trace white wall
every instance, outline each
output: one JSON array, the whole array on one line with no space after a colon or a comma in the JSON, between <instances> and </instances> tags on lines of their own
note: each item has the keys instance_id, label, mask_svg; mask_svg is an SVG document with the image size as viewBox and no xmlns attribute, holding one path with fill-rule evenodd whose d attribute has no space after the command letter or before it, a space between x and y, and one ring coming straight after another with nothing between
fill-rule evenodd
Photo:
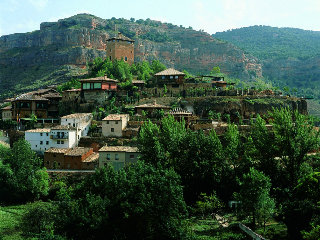
<instances>
[{"instance_id":1,"label":"white wall","mask_svg":"<svg viewBox=\"0 0 320 240\"><path fill-rule=\"evenodd\" d=\"M34 151L38 152L42 152L42 153L50 148L52 143L51 144L50 134L49 132L29 132L25 132L25 140L29 142L31 145L31 149ZM41 133L42 133L42 137L41 134ZM41 143L42 140L42 145Z\"/></svg>"}]
</instances>

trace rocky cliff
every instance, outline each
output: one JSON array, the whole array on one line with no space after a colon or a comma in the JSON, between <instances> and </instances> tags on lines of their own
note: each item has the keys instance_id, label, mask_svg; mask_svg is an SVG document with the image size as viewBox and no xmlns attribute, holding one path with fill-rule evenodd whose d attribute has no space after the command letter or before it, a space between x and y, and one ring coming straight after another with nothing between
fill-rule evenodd
<instances>
[{"instance_id":1,"label":"rocky cliff","mask_svg":"<svg viewBox=\"0 0 320 240\"><path fill-rule=\"evenodd\" d=\"M219 66L223 72L242 79L249 78L252 73L258 76L262 75L261 65L257 59L246 54L241 50L230 44L215 39L206 33L148 19L144 20L131 21L123 19L113 19L106 20L87 14L80 14L69 18L50 23L41 23L40 30L28 33L8 35L0 37L0 97L4 98L14 93L40 87L45 85L63 82L75 75L86 73L85 67L87 62L97 57L105 58L105 43L107 38L116 32L113 30L121 31L127 36L135 40L135 61L159 59L169 67L174 67L180 70L185 69L194 73L208 73L213 66Z\"/></svg>"}]
</instances>

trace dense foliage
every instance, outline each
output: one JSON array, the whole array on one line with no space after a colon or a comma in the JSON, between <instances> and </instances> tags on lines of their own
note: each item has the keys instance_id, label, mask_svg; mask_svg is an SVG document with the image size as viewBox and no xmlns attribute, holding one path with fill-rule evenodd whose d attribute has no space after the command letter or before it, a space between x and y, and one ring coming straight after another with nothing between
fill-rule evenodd
<instances>
[{"instance_id":1,"label":"dense foliage","mask_svg":"<svg viewBox=\"0 0 320 240\"><path fill-rule=\"evenodd\" d=\"M156 73L166 69L165 65L164 65L158 60L154 60L150 63L146 61L130 65L122 59L121 61L116 59L112 61L108 59L104 60L100 58L96 58L92 63L89 63L89 72L91 77L107 76L110 78L119 80L122 84L126 82L131 82L134 74L139 80L149 80Z\"/></svg>"},{"instance_id":2,"label":"dense foliage","mask_svg":"<svg viewBox=\"0 0 320 240\"><path fill-rule=\"evenodd\" d=\"M0 201L6 202L7 201L13 201L17 202L22 201L27 201L37 199L48 194L48 174L42 167L42 162L30 148L30 144L24 140L20 140L14 144L12 149L0 148Z\"/></svg>"},{"instance_id":3,"label":"dense foliage","mask_svg":"<svg viewBox=\"0 0 320 240\"><path fill-rule=\"evenodd\" d=\"M185 239L188 235L183 224L183 220L186 214L186 207L183 197L179 177L174 171L157 168L140 162L133 166L117 172L110 168L97 170L95 174L89 176L74 188L70 190L63 188L58 192L57 199L59 200L56 204L36 209L31 209L24 219L26 233L31 231L35 234L40 234L42 230L48 234L52 233L61 235L73 239ZM35 220L31 220L36 216L44 221ZM45 214L48 210L52 211L49 215Z\"/></svg>"},{"instance_id":4,"label":"dense foliage","mask_svg":"<svg viewBox=\"0 0 320 240\"><path fill-rule=\"evenodd\" d=\"M300 29L290 28L281 28L265 26L254 26L250 27L247 27L225 31L226 32L219 32L213 35L216 38L222 39L230 42L243 49L249 53L261 59L273 59L293 57L302 59L312 57L320 54L320 33L316 31L308 31Z\"/></svg>"}]
</instances>

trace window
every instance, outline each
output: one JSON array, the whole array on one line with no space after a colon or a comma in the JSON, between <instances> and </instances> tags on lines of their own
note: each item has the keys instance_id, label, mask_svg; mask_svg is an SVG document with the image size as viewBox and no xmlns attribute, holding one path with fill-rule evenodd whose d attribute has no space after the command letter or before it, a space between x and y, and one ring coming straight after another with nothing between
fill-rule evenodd
<instances>
[{"instance_id":1,"label":"window","mask_svg":"<svg viewBox=\"0 0 320 240\"><path fill-rule=\"evenodd\" d=\"M53 157L56 157L56 154L53 154Z\"/></svg>"},{"instance_id":2,"label":"window","mask_svg":"<svg viewBox=\"0 0 320 240\"><path fill-rule=\"evenodd\" d=\"M60 166L60 163L58 161L58 166Z\"/></svg>"},{"instance_id":3,"label":"window","mask_svg":"<svg viewBox=\"0 0 320 240\"><path fill-rule=\"evenodd\" d=\"M107 154L107 160L108 160L112 159L110 158L110 154Z\"/></svg>"},{"instance_id":4,"label":"window","mask_svg":"<svg viewBox=\"0 0 320 240\"><path fill-rule=\"evenodd\" d=\"M170 76L170 79L173 79L174 77L175 76Z\"/></svg>"},{"instance_id":5,"label":"window","mask_svg":"<svg viewBox=\"0 0 320 240\"><path fill-rule=\"evenodd\" d=\"M112 60L112 57L110 55L109 59Z\"/></svg>"},{"instance_id":6,"label":"window","mask_svg":"<svg viewBox=\"0 0 320 240\"><path fill-rule=\"evenodd\" d=\"M175 79L178 79L178 76L175 76Z\"/></svg>"},{"instance_id":7,"label":"window","mask_svg":"<svg viewBox=\"0 0 320 240\"><path fill-rule=\"evenodd\" d=\"M109 120L107 120L107 124L109 124Z\"/></svg>"},{"instance_id":8,"label":"window","mask_svg":"<svg viewBox=\"0 0 320 240\"><path fill-rule=\"evenodd\" d=\"M71 124L72 123L68 123L69 127Z\"/></svg>"},{"instance_id":9,"label":"window","mask_svg":"<svg viewBox=\"0 0 320 240\"><path fill-rule=\"evenodd\" d=\"M130 154L130 159L133 159L134 158L134 154Z\"/></svg>"},{"instance_id":10,"label":"window","mask_svg":"<svg viewBox=\"0 0 320 240\"><path fill-rule=\"evenodd\" d=\"M60 144L60 140L59 141L58 139L57 144Z\"/></svg>"},{"instance_id":11,"label":"window","mask_svg":"<svg viewBox=\"0 0 320 240\"><path fill-rule=\"evenodd\" d=\"M43 136L43 133L40 133L40 136Z\"/></svg>"},{"instance_id":12,"label":"window","mask_svg":"<svg viewBox=\"0 0 320 240\"><path fill-rule=\"evenodd\" d=\"M115 160L119 160L119 154L115 154Z\"/></svg>"},{"instance_id":13,"label":"window","mask_svg":"<svg viewBox=\"0 0 320 240\"><path fill-rule=\"evenodd\" d=\"M75 127L75 123L73 123L73 127Z\"/></svg>"},{"instance_id":14,"label":"window","mask_svg":"<svg viewBox=\"0 0 320 240\"><path fill-rule=\"evenodd\" d=\"M67 122L67 119L66 120Z\"/></svg>"},{"instance_id":15,"label":"window","mask_svg":"<svg viewBox=\"0 0 320 240\"><path fill-rule=\"evenodd\" d=\"M49 133L46 133L46 136L49 136Z\"/></svg>"},{"instance_id":16,"label":"window","mask_svg":"<svg viewBox=\"0 0 320 240\"><path fill-rule=\"evenodd\" d=\"M111 132L114 132L114 128L111 128Z\"/></svg>"},{"instance_id":17,"label":"window","mask_svg":"<svg viewBox=\"0 0 320 240\"><path fill-rule=\"evenodd\" d=\"M83 85L83 89L90 89L90 83L83 83L82 87ZM67 121L67 120L66 119L66 121Z\"/></svg>"},{"instance_id":18,"label":"window","mask_svg":"<svg viewBox=\"0 0 320 240\"><path fill-rule=\"evenodd\" d=\"M118 124L118 121L115 121L115 124Z\"/></svg>"},{"instance_id":19,"label":"window","mask_svg":"<svg viewBox=\"0 0 320 240\"><path fill-rule=\"evenodd\" d=\"M110 52L112 52L112 49L110 49Z\"/></svg>"},{"instance_id":20,"label":"window","mask_svg":"<svg viewBox=\"0 0 320 240\"><path fill-rule=\"evenodd\" d=\"M43 141L40 141L40 145L44 144L43 143Z\"/></svg>"},{"instance_id":21,"label":"window","mask_svg":"<svg viewBox=\"0 0 320 240\"><path fill-rule=\"evenodd\" d=\"M125 61L127 61L127 57L125 55Z\"/></svg>"},{"instance_id":22,"label":"window","mask_svg":"<svg viewBox=\"0 0 320 240\"><path fill-rule=\"evenodd\" d=\"M49 145L49 141L46 141L46 145Z\"/></svg>"},{"instance_id":23,"label":"window","mask_svg":"<svg viewBox=\"0 0 320 240\"><path fill-rule=\"evenodd\" d=\"M163 79L165 79L165 76L160 77Z\"/></svg>"},{"instance_id":24,"label":"window","mask_svg":"<svg viewBox=\"0 0 320 240\"><path fill-rule=\"evenodd\" d=\"M94 84L93 88L96 89L101 89L101 83L94 83Z\"/></svg>"},{"instance_id":25,"label":"window","mask_svg":"<svg viewBox=\"0 0 320 240\"><path fill-rule=\"evenodd\" d=\"M64 141L61 141L61 144L64 144Z\"/></svg>"}]
</instances>

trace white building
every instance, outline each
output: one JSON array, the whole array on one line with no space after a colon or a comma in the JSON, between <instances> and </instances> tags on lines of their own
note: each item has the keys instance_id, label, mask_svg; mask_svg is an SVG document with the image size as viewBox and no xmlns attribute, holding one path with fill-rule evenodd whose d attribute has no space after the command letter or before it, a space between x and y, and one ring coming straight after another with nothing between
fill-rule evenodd
<instances>
[{"instance_id":1,"label":"white building","mask_svg":"<svg viewBox=\"0 0 320 240\"><path fill-rule=\"evenodd\" d=\"M77 128L77 140L78 140L83 136L87 136L89 129L91 125L92 119L93 117L91 113L74 113L76 114L72 114L61 117L61 125L65 126L69 126Z\"/></svg>"},{"instance_id":2,"label":"white building","mask_svg":"<svg viewBox=\"0 0 320 240\"><path fill-rule=\"evenodd\" d=\"M25 140L29 142L31 146L31 149L37 152L44 152L51 147L50 131L52 130L45 128L43 129L35 129L29 130L25 132Z\"/></svg>"},{"instance_id":3,"label":"white building","mask_svg":"<svg viewBox=\"0 0 320 240\"><path fill-rule=\"evenodd\" d=\"M47 150L53 147L56 148L72 148L78 145L77 133L77 129L73 127L60 125L50 129L46 128L47 129L35 129L29 130L25 132L25 140L31 144L31 149L39 153L43 153Z\"/></svg>"},{"instance_id":4,"label":"white building","mask_svg":"<svg viewBox=\"0 0 320 240\"><path fill-rule=\"evenodd\" d=\"M52 145L51 147L58 148L72 148L77 146L78 144L77 133L77 129L74 127L62 125L59 125L52 128L51 129L50 133L50 137Z\"/></svg>"},{"instance_id":5,"label":"white building","mask_svg":"<svg viewBox=\"0 0 320 240\"><path fill-rule=\"evenodd\" d=\"M110 114L102 120L102 134L103 136L112 137L122 137L123 133L123 131L127 126L127 124L129 120L129 115L127 114Z\"/></svg>"}]
</instances>

